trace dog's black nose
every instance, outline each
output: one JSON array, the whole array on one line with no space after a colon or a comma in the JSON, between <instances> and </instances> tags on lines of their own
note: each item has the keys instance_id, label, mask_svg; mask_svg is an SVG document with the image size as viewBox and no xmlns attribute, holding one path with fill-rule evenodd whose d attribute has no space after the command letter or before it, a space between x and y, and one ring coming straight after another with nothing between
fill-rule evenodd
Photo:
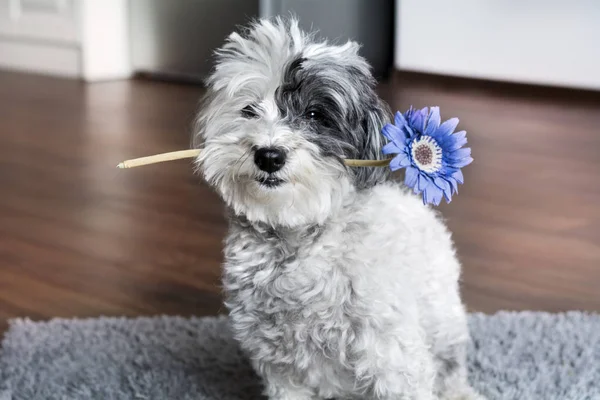
<instances>
[{"instance_id":1,"label":"dog's black nose","mask_svg":"<svg viewBox=\"0 0 600 400\"><path fill-rule=\"evenodd\" d=\"M284 166L286 158L286 154L283 150L275 148L260 148L256 150L254 157L254 161L258 168L264 171L269 173L273 173L279 170Z\"/></svg>"}]
</instances>

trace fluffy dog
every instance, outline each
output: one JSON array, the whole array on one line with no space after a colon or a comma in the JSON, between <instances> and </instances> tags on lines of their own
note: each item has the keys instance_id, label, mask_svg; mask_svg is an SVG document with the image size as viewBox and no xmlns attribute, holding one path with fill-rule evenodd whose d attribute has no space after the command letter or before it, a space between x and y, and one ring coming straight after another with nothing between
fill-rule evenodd
<instances>
[{"instance_id":1,"label":"fluffy dog","mask_svg":"<svg viewBox=\"0 0 600 400\"><path fill-rule=\"evenodd\" d=\"M458 283L460 270L450 234L434 212L399 184L391 181L387 168L347 168L342 158L381 159L384 139L379 130L393 116L374 91L375 82L366 61L358 55L359 46L351 41L339 46L317 41L299 29L296 20L260 20L241 33L232 33L216 54L216 67L207 81L208 89L198 119L194 145L205 149L197 160L198 170L223 198L229 210L229 232L225 243L224 286L233 332L265 384L266 395L272 400L346 399L351 398L391 400L470 399L480 398L467 384L465 354L468 337L465 311L460 299Z\"/></svg>"}]
</instances>

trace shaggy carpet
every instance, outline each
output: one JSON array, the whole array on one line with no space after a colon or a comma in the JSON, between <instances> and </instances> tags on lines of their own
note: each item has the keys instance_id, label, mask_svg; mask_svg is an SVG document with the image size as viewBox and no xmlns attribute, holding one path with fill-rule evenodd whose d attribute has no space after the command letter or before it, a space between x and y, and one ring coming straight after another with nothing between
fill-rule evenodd
<instances>
[{"instance_id":1,"label":"shaggy carpet","mask_svg":"<svg viewBox=\"0 0 600 400\"><path fill-rule=\"evenodd\" d=\"M260 398L260 384L228 332L226 320L222 318L200 318L158 317L133 319L107 318L80 320L57 319L46 322L34 322L27 320L13 320L4 338L0 355L0 400L76 400L81 399L126 400L247 400ZM561 314L503 312L492 316L474 314L469 317L473 341L469 359L471 379L474 386L490 399L600 400L600 315L573 312Z\"/></svg>"}]
</instances>

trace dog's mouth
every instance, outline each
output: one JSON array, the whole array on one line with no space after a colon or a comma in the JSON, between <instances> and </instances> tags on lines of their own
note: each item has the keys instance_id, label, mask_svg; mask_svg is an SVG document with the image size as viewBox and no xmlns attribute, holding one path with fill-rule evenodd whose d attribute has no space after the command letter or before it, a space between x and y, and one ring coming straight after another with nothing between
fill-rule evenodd
<instances>
[{"instance_id":1,"label":"dog's mouth","mask_svg":"<svg viewBox=\"0 0 600 400\"><path fill-rule=\"evenodd\" d=\"M285 181L279 178L272 176L266 176L257 178L256 177L256 181L262 186L269 188L274 188L279 186L285 182Z\"/></svg>"}]
</instances>

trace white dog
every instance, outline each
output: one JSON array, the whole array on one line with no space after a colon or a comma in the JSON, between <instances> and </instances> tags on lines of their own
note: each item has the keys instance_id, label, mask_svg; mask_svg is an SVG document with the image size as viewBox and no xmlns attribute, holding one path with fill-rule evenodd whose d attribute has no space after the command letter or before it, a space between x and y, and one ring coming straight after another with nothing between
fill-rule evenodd
<instances>
[{"instance_id":1,"label":"white dog","mask_svg":"<svg viewBox=\"0 0 600 400\"><path fill-rule=\"evenodd\" d=\"M316 41L299 29L296 20L259 21L241 34L233 33L218 51L216 67L208 80L208 92L199 115L194 146L205 148L197 162L199 170L225 201L230 212L230 227L225 246L224 285L233 332L265 383L265 394L272 400L345 399L479 399L467 383L465 354L468 337L466 314L460 298L458 284L460 269L449 233L433 210L388 177L387 168L347 168L342 158L381 159L384 140L380 128L392 118L389 109L376 95L369 65L357 53L359 46L351 41L339 47Z\"/></svg>"}]
</instances>

